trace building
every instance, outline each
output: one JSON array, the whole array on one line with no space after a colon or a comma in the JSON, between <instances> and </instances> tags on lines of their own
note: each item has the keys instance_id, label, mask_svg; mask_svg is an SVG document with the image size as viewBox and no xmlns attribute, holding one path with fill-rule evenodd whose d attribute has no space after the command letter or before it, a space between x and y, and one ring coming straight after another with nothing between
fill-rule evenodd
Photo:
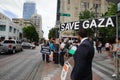
<instances>
[{"instance_id":1,"label":"building","mask_svg":"<svg viewBox=\"0 0 120 80\"><path fill-rule=\"evenodd\" d=\"M8 17L1 13L0 14L0 20L10 20Z\"/></svg>"},{"instance_id":2,"label":"building","mask_svg":"<svg viewBox=\"0 0 120 80\"><path fill-rule=\"evenodd\" d=\"M6 39L10 38L15 39L20 39L18 40L22 39L22 28L18 25L12 22L9 18L2 14L3 15L0 15L1 16L4 16L4 18L1 18L0 21L0 39Z\"/></svg>"},{"instance_id":3,"label":"building","mask_svg":"<svg viewBox=\"0 0 120 80\"><path fill-rule=\"evenodd\" d=\"M37 32L38 32L39 36L39 38L43 38L43 34L44 32L42 30L42 22L41 15L35 14L29 19L17 18L13 18L12 21L13 22L18 25L22 27L20 28L24 28L25 27L34 25Z\"/></svg>"},{"instance_id":4,"label":"building","mask_svg":"<svg viewBox=\"0 0 120 80\"><path fill-rule=\"evenodd\" d=\"M109 4L110 3L105 0L60 0L60 1L59 5L60 3L60 9L59 13L60 17L60 23L71 22L75 21L79 21L80 20L79 15L80 17L80 12L82 12L86 10L88 10L94 13L94 16L97 18L102 16L102 14L106 13L108 9ZM75 36L75 31L73 30L67 30L69 31L64 31L59 34L61 35L60 38L63 34L63 36Z\"/></svg>"},{"instance_id":5,"label":"building","mask_svg":"<svg viewBox=\"0 0 120 80\"><path fill-rule=\"evenodd\" d=\"M41 16L42 15L34 14L31 19L31 23L35 26L36 31L38 32L40 40L42 38L43 38L42 23L42 19Z\"/></svg>"},{"instance_id":6,"label":"building","mask_svg":"<svg viewBox=\"0 0 120 80\"><path fill-rule=\"evenodd\" d=\"M12 21L17 24L23 28L29 26L31 26L31 22L30 19L17 18L13 18Z\"/></svg>"},{"instance_id":7,"label":"building","mask_svg":"<svg viewBox=\"0 0 120 80\"><path fill-rule=\"evenodd\" d=\"M61 23L74 21L78 21L79 20L79 16L80 12L84 11L86 9L95 13L95 16L96 14L98 18L99 17L106 12L107 12L108 6L108 2L105 0L61 0L60 4L61 3L60 7L61 5L60 9L60 13L61 17L60 15L60 21ZM65 14L67 15L62 15Z\"/></svg>"},{"instance_id":8,"label":"building","mask_svg":"<svg viewBox=\"0 0 120 80\"><path fill-rule=\"evenodd\" d=\"M33 2L25 2L23 8L23 18L25 19L29 19L33 16L32 15L36 13L36 4Z\"/></svg>"}]
</instances>

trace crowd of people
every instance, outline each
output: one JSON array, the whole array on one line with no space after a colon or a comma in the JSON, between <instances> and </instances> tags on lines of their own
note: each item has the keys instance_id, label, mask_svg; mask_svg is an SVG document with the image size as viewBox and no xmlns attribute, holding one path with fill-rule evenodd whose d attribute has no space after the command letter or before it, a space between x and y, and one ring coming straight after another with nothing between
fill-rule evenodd
<instances>
[{"instance_id":1,"label":"crowd of people","mask_svg":"<svg viewBox=\"0 0 120 80\"><path fill-rule=\"evenodd\" d=\"M72 70L71 75L71 80L92 80L92 71L91 66L92 68L92 61L94 56L94 52L95 53L101 54L106 53L106 58L108 59L112 59L110 58L114 57L114 64L116 68L116 61L117 60L116 57L115 58L117 52L120 51L120 38L113 38L111 39L115 39L115 40L111 42L106 42L104 45L102 41L93 41L93 40L90 36L90 39L87 35L87 31L86 33L85 29L81 29L78 34L78 40L69 40L69 38L65 38L60 40L56 43L55 39L52 39L52 38L48 41L44 41L44 44L42 45L48 46L50 49L50 53L48 54L42 53L43 61L46 59L46 63L47 61L48 63L52 61L56 64L61 64L59 65L64 66L64 61L66 56L68 58L72 56L74 59L75 64L74 62L73 72ZM112 76L115 77L118 71L116 71L116 69L115 70ZM103 48L104 50L106 52L103 52ZM118 62L119 64L119 59Z\"/></svg>"},{"instance_id":2,"label":"crowd of people","mask_svg":"<svg viewBox=\"0 0 120 80\"><path fill-rule=\"evenodd\" d=\"M59 40L59 44L57 44L55 40L52 38L51 39L47 41L48 40L45 40L42 46L49 46L50 50L50 53L49 54L43 53L42 54L43 61L45 61L45 58L47 63L48 61L48 63L53 61L55 64L61 63L60 64L62 67L64 64L64 57L69 58L67 57L73 56L69 53L69 49L70 50L72 46L74 46L78 47L79 44L77 43L79 43L78 40L74 40L74 41L69 40L69 38L66 38Z\"/></svg>"}]
</instances>

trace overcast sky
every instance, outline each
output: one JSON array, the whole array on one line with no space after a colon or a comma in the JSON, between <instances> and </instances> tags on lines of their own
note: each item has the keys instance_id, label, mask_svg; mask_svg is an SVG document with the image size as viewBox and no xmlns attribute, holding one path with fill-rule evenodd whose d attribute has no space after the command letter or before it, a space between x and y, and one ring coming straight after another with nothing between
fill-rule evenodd
<instances>
[{"instance_id":1,"label":"overcast sky","mask_svg":"<svg viewBox=\"0 0 120 80\"><path fill-rule=\"evenodd\" d=\"M0 12L4 14L10 18L22 18L23 14L22 16L23 12L23 3L27 1L34 1L36 3L37 13L41 15L42 17L42 28L44 32L44 37L47 38L48 38L48 35L49 29L55 26L56 14L56 12L57 0L0 0Z\"/></svg>"}]
</instances>

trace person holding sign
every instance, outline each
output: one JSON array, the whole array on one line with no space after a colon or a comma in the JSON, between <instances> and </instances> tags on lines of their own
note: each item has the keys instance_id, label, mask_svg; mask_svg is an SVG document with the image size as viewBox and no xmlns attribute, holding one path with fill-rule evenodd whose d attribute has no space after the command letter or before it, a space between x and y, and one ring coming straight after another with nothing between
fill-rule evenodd
<instances>
[{"instance_id":1,"label":"person holding sign","mask_svg":"<svg viewBox=\"0 0 120 80\"><path fill-rule=\"evenodd\" d=\"M45 42L44 45L41 46L41 51L40 51L42 54L43 61L47 61L45 62L49 63L49 59L50 51L49 43L47 42Z\"/></svg>"},{"instance_id":2,"label":"person holding sign","mask_svg":"<svg viewBox=\"0 0 120 80\"><path fill-rule=\"evenodd\" d=\"M73 54L74 62L75 62L74 65L71 75L71 80L92 80L92 62L94 55L94 48L91 42L88 40L87 35L87 31L85 29L81 28L80 30L79 28L78 36L78 40L79 38L81 42L80 43L80 44L77 49L74 55Z\"/></svg>"}]
</instances>

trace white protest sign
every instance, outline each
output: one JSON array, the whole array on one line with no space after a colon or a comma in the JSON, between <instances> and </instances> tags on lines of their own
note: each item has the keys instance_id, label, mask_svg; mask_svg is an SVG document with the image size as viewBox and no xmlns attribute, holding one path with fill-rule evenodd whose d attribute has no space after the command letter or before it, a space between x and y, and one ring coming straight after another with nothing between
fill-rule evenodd
<instances>
[{"instance_id":1,"label":"white protest sign","mask_svg":"<svg viewBox=\"0 0 120 80\"><path fill-rule=\"evenodd\" d=\"M64 64L61 75L61 80L66 80L66 77L69 69L72 70L72 66L70 65L68 61Z\"/></svg>"}]
</instances>

